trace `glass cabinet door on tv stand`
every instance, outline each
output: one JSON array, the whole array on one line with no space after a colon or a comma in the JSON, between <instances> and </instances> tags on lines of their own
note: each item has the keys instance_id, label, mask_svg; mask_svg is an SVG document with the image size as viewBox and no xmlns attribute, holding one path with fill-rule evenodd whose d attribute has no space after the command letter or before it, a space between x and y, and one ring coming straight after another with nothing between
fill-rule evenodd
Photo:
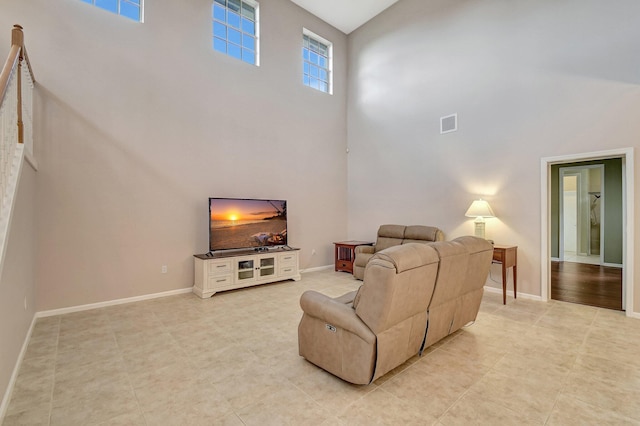
<instances>
[{"instance_id":1,"label":"glass cabinet door on tv stand","mask_svg":"<svg viewBox=\"0 0 640 426\"><path fill-rule=\"evenodd\" d=\"M236 260L237 268L236 267L237 274L236 278L238 282L246 281L250 281L255 278L254 265L254 259L240 259Z\"/></svg>"},{"instance_id":2,"label":"glass cabinet door on tv stand","mask_svg":"<svg viewBox=\"0 0 640 426\"><path fill-rule=\"evenodd\" d=\"M259 274L260 278L274 275L276 271L275 266L275 257L270 257L268 258L261 258L260 261Z\"/></svg>"},{"instance_id":3,"label":"glass cabinet door on tv stand","mask_svg":"<svg viewBox=\"0 0 640 426\"><path fill-rule=\"evenodd\" d=\"M254 258L241 258L236 260L236 282L241 283L249 283L255 281L259 281L267 277L275 275L276 271L276 257L275 256L263 257L258 259Z\"/></svg>"}]
</instances>

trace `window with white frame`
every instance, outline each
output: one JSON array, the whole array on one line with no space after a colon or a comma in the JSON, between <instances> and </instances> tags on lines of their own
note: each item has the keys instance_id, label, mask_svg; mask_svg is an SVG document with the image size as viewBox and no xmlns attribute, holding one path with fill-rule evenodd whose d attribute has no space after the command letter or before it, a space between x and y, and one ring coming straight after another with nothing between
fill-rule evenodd
<instances>
[{"instance_id":1,"label":"window with white frame","mask_svg":"<svg viewBox=\"0 0 640 426\"><path fill-rule=\"evenodd\" d=\"M259 65L259 46L258 3L252 0L214 0L212 5L213 25L213 49L254 65Z\"/></svg>"},{"instance_id":2,"label":"window with white frame","mask_svg":"<svg viewBox=\"0 0 640 426\"><path fill-rule=\"evenodd\" d=\"M139 22L143 22L143 0L80 0L86 3L92 4L98 7L111 12L128 18Z\"/></svg>"},{"instance_id":3,"label":"window with white frame","mask_svg":"<svg viewBox=\"0 0 640 426\"><path fill-rule=\"evenodd\" d=\"M305 85L330 94L332 93L332 43L306 29L303 29L303 82Z\"/></svg>"}]
</instances>

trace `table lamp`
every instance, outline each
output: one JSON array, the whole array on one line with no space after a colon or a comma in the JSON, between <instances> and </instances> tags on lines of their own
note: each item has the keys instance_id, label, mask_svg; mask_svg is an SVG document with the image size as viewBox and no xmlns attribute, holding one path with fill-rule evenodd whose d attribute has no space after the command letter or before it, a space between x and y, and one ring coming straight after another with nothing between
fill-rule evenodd
<instances>
[{"instance_id":1,"label":"table lamp","mask_svg":"<svg viewBox=\"0 0 640 426\"><path fill-rule=\"evenodd\" d=\"M480 199L472 202L471 206L468 209L465 214L465 216L470 217L476 217L475 224L475 236L485 239L485 223L484 218L496 217L487 201Z\"/></svg>"}]
</instances>

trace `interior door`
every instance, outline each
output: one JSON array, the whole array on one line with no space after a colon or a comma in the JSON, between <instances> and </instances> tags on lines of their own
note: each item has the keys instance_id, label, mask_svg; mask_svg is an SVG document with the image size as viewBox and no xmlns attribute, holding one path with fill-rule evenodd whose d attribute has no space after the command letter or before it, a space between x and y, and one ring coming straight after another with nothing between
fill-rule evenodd
<instances>
[{"instance_id":1,"label":"interior door","mask_svg":"<svg viewBox=\"0 0 640 426\"><path fill-rule=\"evenodd\" d=\"M578 198L577 194L578 180L578 175L563 176L563 190L562 194L563 200L563 213L562 218L563 224L562 228L563 232L562 236L563 242L563 252L561 255L564 260L568 257L575 256L578 252Z\"/></svg>"}]
</instances>

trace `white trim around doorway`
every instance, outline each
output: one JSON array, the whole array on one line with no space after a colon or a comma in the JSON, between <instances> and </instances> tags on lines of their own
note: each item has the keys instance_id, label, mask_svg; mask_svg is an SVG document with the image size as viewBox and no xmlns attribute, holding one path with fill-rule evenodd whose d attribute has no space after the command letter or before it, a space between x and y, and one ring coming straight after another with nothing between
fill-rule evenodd
<instances>
[{"instance_id":1,"label":"white trim around doorway","mask_svg":"<svg viewBox=\"0 0 640 426\"><path fill-rule=\"evenodd\" d=\"M549 199L551 186L550 167L555 164L616 158L622 158L623 178L623 288L622 302L627 316L640 318L640 312L636 313L633 308L634 278L634 164L634 148L617 149L587 153L541 158L541 299L547 302L550 298L550 213L549 209L550 203Z\"/></svg>"}]
</instances>

